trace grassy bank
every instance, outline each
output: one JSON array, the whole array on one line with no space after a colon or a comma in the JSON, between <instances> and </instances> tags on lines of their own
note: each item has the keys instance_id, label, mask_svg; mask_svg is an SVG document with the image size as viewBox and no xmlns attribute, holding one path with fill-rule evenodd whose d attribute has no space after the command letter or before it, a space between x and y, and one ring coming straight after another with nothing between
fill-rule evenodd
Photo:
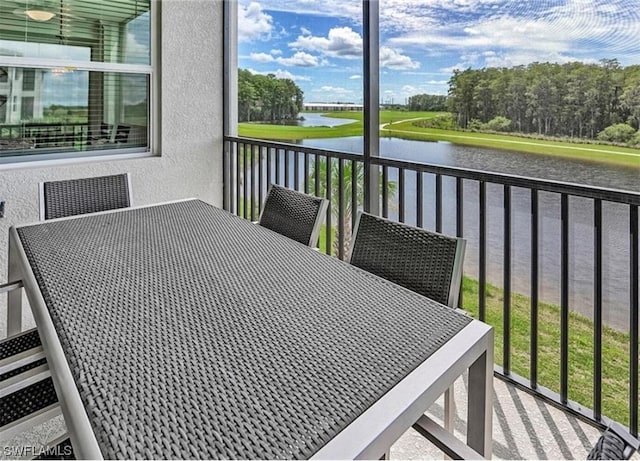
<instances>
[{"instance_id":1,"label":"grassy bank","mask_svg":"<svg viewBox=\"0 0 640 461\"><path fill-rule=\"evenodd\" d=\"M602 338L602 371L603 375L602 390L602 414L623 424L628 424L629 414L628 388L629 384L629 335L604 326ZM590 319L575 312L570 312L569 323L569 387L568 391L570 399L588 408L593 408L593 323ZM538 309L538 383L559 394L560 388L560 306L541 302ZM519 294L513 294L511 298L511 324L510 328L511 340L511 371L526 378L530 377L530 327L531 317L530 298ZM495 363L503 366L503 331L503 290L487 284L486 322L495 328ZM478 317L478 281L465 277L463 284L463 302L466 311L476 318Z\"/></svg>"},{"instance_id":2,"label":"grassy bank","mask_svg":"<svg viewBox=\"0 0 640 461\"><path fill-rule=\"evenodd\" d=\"M356 121L352 123L332 127L324 126L308 127L281 125L274 125L254 123L243 123L239 124L239 135L246 137L287 142L291 142L304 139L338 138L340 137L361 136L363 131L362 126L362 122Z\"/></svg>"},{"instance_id":3,"label":"grassy bank","mask_svg":"<svg viewBox=\"0 0 640 461\"><path fill-rule=\"evenodd\" d=\"M390 136L399 138L423 141L444 141L469 146L490 148L494 149L557 156L599 162L603 162L632 167L640 168L640 150L607 145L589 144L541 140L504 135L425 128L415 126L410 122L402 122L390 126L381 131L381 136Z\"/></svg>"},{"instance_id":4,"label":"grassy bank","mask_svg":"<svg viewBox=\"0 0 640 461\"><path fill-rule=\"evenodd\" d=\"M419 141L442 141L469 146L490 148L498 150L513 151L541 155L550 155L613 164L640 169L640 150L606 145L575 143L563 141L547 141L507 135L490 134L418 127L413 122L418 119L429 119L441 114L436 112L380 111L380 124L384 126L379 135ZM288 142L306 139L335 138L354 136L361 136L363 132L363 112L331 112L326 115L336 118L351 119L355 122L333 127L305 127L248 123L239 123L239 135L247 137Z\"/></svg>"}]
</instances>

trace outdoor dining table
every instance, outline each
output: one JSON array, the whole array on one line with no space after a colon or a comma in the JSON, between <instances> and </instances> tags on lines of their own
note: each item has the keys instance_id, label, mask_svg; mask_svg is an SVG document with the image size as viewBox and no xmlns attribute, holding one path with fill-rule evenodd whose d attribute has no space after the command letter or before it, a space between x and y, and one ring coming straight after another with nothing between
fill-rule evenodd
<instances>
[{"instance_id":1,"label":"outdoor dining table","mask_svg":"<svg viewBox=\"0 0 640 461\"><path fill-rule=\"evenodd\" d=\"M468 370L468 401L467 444L485 457L491 455L492 412L493 332L489 326L406 289L199 200L187 200L93 214L12 227L9 242L9 280L22 280L43 344L68 431L77 458L270 458L379 458L464 371ZM8 305L8 334L21 331L21 299L14 293Z\"/></svg>"}]
</instances>

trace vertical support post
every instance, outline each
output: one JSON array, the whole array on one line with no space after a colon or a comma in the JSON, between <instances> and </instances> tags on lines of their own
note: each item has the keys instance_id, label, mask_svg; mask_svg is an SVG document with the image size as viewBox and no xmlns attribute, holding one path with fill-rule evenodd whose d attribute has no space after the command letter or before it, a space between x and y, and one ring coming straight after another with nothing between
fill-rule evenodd
<instances>
[{"instance_id":1,"label":"vertical support post","mask_svg":"<svg viewBox=\"0 0 640 461\"><path fill-rule=\"evenodd\" d=\"M443 224L443 211L442 188L442 174L436 174L435 179L435 228L436 232L441 233Z\"/></svg>"},{"instance_id":2,"label":"vertical support post","mask_svg":"<svg viewBox=\"0 0 640 461\"><path fill-rule=\"evenodd\" d=\"M487 459L491 458L493 434L492 426L493 398L493 367L494 359L493 355L494 333L492 329L486 336L487 349L474 363L469 369L468 382L468 390L469 396L467 422L467 444Z\"/></svg>"},{"instance_id":3,"label":"vertical support post","mask_svg":"<svg viewBox=\"0 0 640 461\"><path fill-rule=\"evenodd\" d=\"M636 438L638 434L638 368L639 338L639 285L640 281L639 272L639 236L638 205L630 205L630 281L630 342L630 377L629 384L630 388L629 397L630 419L629 427L631 434Z\"/></svg>"},{"instance_id":4,"label":"vertical support post","mask_svg":"<svg viewBox=\"0 0 640 461\"><path fill-rule=\"evenodd\" d=\"M237 50L238 24L238 2L234 0L226 0L224 4L223 64L224 76L223 107L223 136L237 136L238 116L237 110L238 90L238 54ZM236 157L231 155L229 148L231 144L229 143L223 153L228 167L223 170L223 208L231 210L231 197L234 182L231 173L234 167L233 162L238 161Z\"/></svg>"},{"instance_id":5,"label":"vertical support post","mask_svg":"<svg viewBox=\"0 0 640 461\"><path fill-rule=\"evenodd\" d=\"M378 167L371 163L372 158L379 157L379 7L378 0L363 0L363 42L364 122L364 210L373 214L379 215L379 190Z\"/></svg>"},{"instance_id":6,"label":"vertical support post","mask_svg":"<svg viewBox=\"0 0 640 461\"><path fill-rule=\"evenodd\" d=\"M22 331L22 288L8 291L7 314L7 336L12 336ZM17 251L17 232L11 231L9 237L8 268L8 283L18 282L23 278L19 267Z\"/></svg>"},{"instance_id":7,"label":"vertical support post","mask_svg":"<svg viewBox=\"0 0 640 461\"><path fill-rule=\"evenodd\" d=\"M504 255L503 264L503 288L504 292L503 299L503 368L505 375L510 374L511 356L510 354L511 350L511 263L511 188L507 185L503 185L503 220L504 247L503 251Z\"/></svg>"},{"instance_id":8,"label":"vertical support post","mask_svg":"<svg viewBox=\"0 0 640 461\"><path fill-rule=\"evenodd\" d=\"M568 364L569 356L568 352L569 342L569 238L569 231L570 227L569 218L569 198L567 194L562 194L561 197L561 308L560 341L561 345L560 360L560 398L562 404L567 404L568 398L568 384L569 368Z\"/></svg>"},{"instance_id":9,"label":"vertical support post","mask_svg":"<svg viewBox=\"0 0 640 461\"><path fill-rule=\"evenodd\" d=\"M419 169L416 173L416 226L421 228L423 225L423 173Z\"/></svg>"},{"instance_id":10,"label":"vertical support post","mask_svg":"<svg viewBox=\"0 0 640 461\"><path fill-rule=\"evenodd\" d=\"M602 241L603 237L602 216L602 202L599 198L594 201L594 317L593 338L594 342L593 359L593 415L595 420L600 420L602 416L602 341L603 324L602 319L603 314L602 293L603 268L602 253Z\"/></svg>"},{"instance_id":11,"label":"vertical support post","mask_svg":"<svg viewBox=\"0 0 640 461\"><path fill-rule=\"evenodd\" d=\"M538 189L531 189L531 293L530 297L531 301L530 305L531 309L530 328L530 382L533 389L537 388L538 376L538 288L539 284L538 279L539 241L539 224L538 193Z\"/></svg>"},{"instance_id":12,"label":"vertical support post","mask_svg":"<svg viewBox=\"0 0 640 461\"><path fill-rule=\"evenodd\" d=\"M486 257L487 253L486 242L487 238L486 221L486 182L480 180L479 187L479 269L478 312L478 319L485 322L486 314Z\"/></svg>"},{"instance_id":13,"label":"vertical support post","mask_svg":"<svg viewBox=\"0 0 640 461\"><path fill-rule=\"evenodd\" d=\"M444 427L446 431L452 434L454 433L455 428L456 408L454 394L455 396L455 385L451 385L445 392L444 397L444 407L445 411L444 420Z\"/></svg>"}]
</instances>

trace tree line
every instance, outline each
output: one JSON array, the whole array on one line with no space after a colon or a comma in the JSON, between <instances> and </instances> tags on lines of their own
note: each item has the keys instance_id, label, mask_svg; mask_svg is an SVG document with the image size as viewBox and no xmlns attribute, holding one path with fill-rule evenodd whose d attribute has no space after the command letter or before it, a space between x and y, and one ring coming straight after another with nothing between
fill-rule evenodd
<instances>
[{"instance_id":1,"label":"tree line","mask_svg":"<svg viewBox=\"0 0 640 461\"><path fill-rule=\"evenodd\" d=\"M438 112L447 110L447 96L443 95L425 94L418 94L408 98L407 105L407 109L411 111L434 111Z\"/></svg>"},{"instance_id":2,"label":"tree line","mask_svg":"<svg viewBox=\"0 0 640 461\"><path fill-rule=\"evenodd\" d=\"M563 64L537 63L509 68L487 68L476 70L455 71L449 82L448 107L458 127L475 129L485 123L503 130L551 136L560 136L604 139L605 129L627 125L633 134L640 127L640 65L622 67L614 58L594 64L575 62Z\"/></svg>"},{"instance_id":3,"label":"tree line","mask_svg":"<svg viewBox=\"0 0 640 461\"><path fill-rule=\"evenodd\" d=\"M264 75L254 74L248 70L238 69L238 117L240 122L259 121L277 122L279 121L295 119L303 107L303 91L290 79L278 78L273 74Z\"/></svg>"}]
</instances>

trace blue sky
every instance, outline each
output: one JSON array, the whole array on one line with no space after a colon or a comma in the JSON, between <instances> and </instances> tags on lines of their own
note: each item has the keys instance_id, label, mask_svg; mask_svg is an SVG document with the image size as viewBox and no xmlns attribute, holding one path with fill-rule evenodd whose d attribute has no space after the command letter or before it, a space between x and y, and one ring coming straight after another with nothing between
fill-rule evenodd
<instances>
[{"instance_id":1,"label":"blue sky","mask_svg":"<svg viewBox=\"0 0 640 461\"><path fill-rule=\"evenodd\" d=\"M454 69L525 65L534 62L597 62L601 59L617 59L624 66L640 63L640 10L636 0L518 0L380 0L380 85L381 101L401 103L414 94L446 94L449 80ZM271 73L294 80L305 93L305 102L362 102L362 27L361 0L239 0L239 67L258 73Z\"/></svg>"}]
</instances>

